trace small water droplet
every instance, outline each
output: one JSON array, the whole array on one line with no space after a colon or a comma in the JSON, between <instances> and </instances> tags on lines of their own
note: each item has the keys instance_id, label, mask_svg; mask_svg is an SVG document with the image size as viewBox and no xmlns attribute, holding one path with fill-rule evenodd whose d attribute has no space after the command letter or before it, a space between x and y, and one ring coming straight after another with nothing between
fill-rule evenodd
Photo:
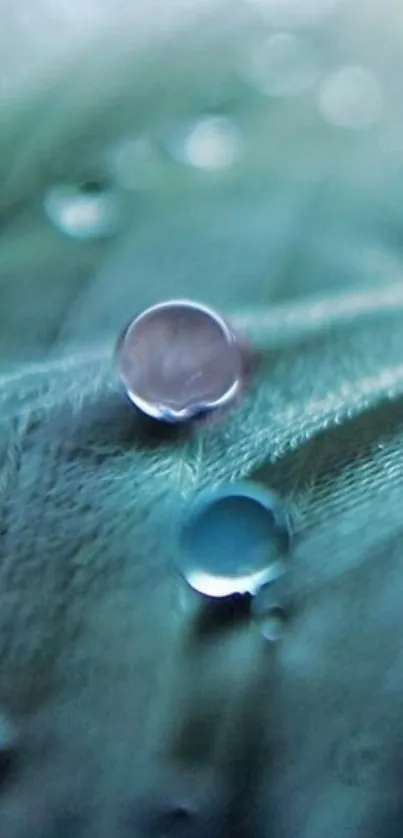
<instances>
[{"instance_id":1,"label":"small water droplet","mask_svg":"<svg viewBox=\"0 0 403 838\"><path fill-rule=\"evenodd\" d=\"M85 183L81 186L62 184L50 189L44 197L44 210L52 224L65 234L73 238L84 240L98 239L112 235L117 231L120 221L121 209L117 194L112 190L98 185L98 189L88 188Z\"/></svg>"},{"instance_id":2,"label":"small water droplet","mask_svg":"<svg viewBox=\"0 0 403 838\"><path fill-rule=\"evenodd\" d=\"M258 629L263 637L270 642L276 642L281 638L284 632L287 620L285 606L284 574L280 574L278 578L264 585L257 594L252 603L252 616Z\"/></svg>"},{"instance_id":3,"label":"small water droplet","mask_svg":"<svg viewBox=\"0 0 403 838\"><path fill-rule=\"evenodd\" d=\"M259 626L260 632L265 639L271 642L275 642L281 639L284 632L286 620L285 612L279 607L271 609L266 615L261 617L259 621Z\"/></svg>"},{"instance_id":4,"label":"small water droplet","mask_svg":"<svg viewBox=\"0 0 403 838\"><path fill-rule=\"evenodd\" d=\"M184 300L172 300L150 307L131 323L118 341L116 352L116 360L119 372L129 398L143 412L156 419L173 422L183 422L200 413L221 409L233 403L242 385L242 355L231 330L218 313L198 303Z\"/></svg>"}]
</instances>

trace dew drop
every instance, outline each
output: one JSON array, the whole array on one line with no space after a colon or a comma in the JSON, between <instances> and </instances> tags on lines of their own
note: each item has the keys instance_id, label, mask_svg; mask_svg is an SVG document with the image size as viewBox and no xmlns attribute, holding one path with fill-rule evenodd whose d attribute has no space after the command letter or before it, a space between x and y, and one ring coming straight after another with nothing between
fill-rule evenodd
<instances>
[{"instance_id":1,"label":"dew drop","mask_svg":"<svg viewBox=\"0 0 403 838\"><path fill-rule=\"evenodd\" d=\"M271 494L257 484L245 483L231 484L201 493L189 513L183 527L180 570L191 587L203 595L220 598L245 593L255 594L263 584L278 577L283 571L281 558L289 545L289 533L287 517Z\"/></svg>"},{"instance_id":2,"label":"dew drop","mask_svg":"<svg viewBox=\"0 0 403 838\"><path fill-rule=\"evenodd\" d=\"M263 586L258 592L252 603L252 616L259 631L264 638L271 642L277 642L283 635L287 620L286 611L284 607L284 595L283 574L278 580L274 580Z\"/></svg>"}]
</instances>

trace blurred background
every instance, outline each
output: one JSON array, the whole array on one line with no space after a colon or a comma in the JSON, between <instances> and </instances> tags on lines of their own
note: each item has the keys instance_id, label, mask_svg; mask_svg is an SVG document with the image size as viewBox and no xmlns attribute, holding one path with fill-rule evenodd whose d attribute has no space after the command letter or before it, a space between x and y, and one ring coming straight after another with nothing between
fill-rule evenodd
<instances>
[{"instance_id":1,"label":"blurred background","mask_svg":"<svg viewBox=\"0 0 403 838\"><path fill-rule=\"evenodd\" d=\"M343 295L355 288L382 294L401 280L403 204L402 4L393 0L114 0L3 0L1 7L0 92L0 214L0 360L3 366L112 341L122 326L144 306L171 296L191 296L232 312L261 309L297 298Z\"/></svg>"}]
</instances>

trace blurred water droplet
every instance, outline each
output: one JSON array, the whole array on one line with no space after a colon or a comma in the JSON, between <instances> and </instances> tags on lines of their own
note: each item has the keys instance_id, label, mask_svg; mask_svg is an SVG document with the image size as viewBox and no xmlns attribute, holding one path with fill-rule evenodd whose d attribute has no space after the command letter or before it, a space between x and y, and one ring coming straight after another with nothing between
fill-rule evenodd
<instances>
[{"instance_id":1,"label":"blurred water droplet","mask_svg":"<svg viewBox=\"0 0 403 838\"><path fill-rule=\"evenodd\" d=\"M276 607L263 616L259 620L259 628L260 632L265 639L271 642L275 642L281 639L284 633L286 620L285 613L280 607Z\"/></svg>"},{"instance_id":2,"label":"blurred water droplet","mask_svg":"<svg viewBox=\"0 0 403 838\"><path fill-rule=\"evenodd\" d=\"M268 95L277 97L299 95L316 81L319 74L317 63L308 44L302 38L289 33L276 33L255 47L250 59L246 72L249 79L259 90Z\"/></svg>"},{"instance_id":3,"label":"blurred water droplet","mask_svg":"<svg viewBox=\"0 0 403 838\"><path fill-rule=\"evenodd\" d=\"M63 233L73 238L87 240L103 238L114 234L118 229L121 212L120 203L116 194L113 190L90 184L90 188L62 184L50 189L44 199L44 209L50 221Z\"/></svg>"},{"instance_id":4,"label":"blurred water droplet","mask_svg":"<svg viewBox=\"0 0 403 838\"><path fill-rule=\"evenodd\" d=\"M108 170L114 179L122 188L130 190L135 189L147 189L156 186L161 178L162 170L162 164L151 141L147 136L126 138L118 142L108 153Z\"/></svg>"},{"instance_id":5,"label":"blurred water droplet","mask_svg":"<svg viewBox=\"0 0 403 838\"><path fill-rule=\"evenodd\" d=\"M240 155L241 147L241 140L239 132L233 122L229 118L216 116L204 118L193 124L186 130L174 145L173 152L178 161L204 170L218 170L228 167L233 164Z\"/></svg>"},{"instance_id":6,"label":"blurred water droplet","mask_svg":"<svg viewBox=\"0 0 403 838\"><path fill-rule=\"evenodd\" d=\"M251 3L270 25L283 27L284 26L308 26L318 24L333 11L341 0L248 0Z\"/></svg>"},{"instance_id":7,"label":"blurred water droplet","mask_svg":"<svg viewBox=\"0 0 403 838\"><path fill-rule=\"evenodd\" d=\"M326 78L322 83L319 94L319 108L324 118L329 122L337 126L349 128L363 128L371 126L379 120L382 108L382 92L377 78L370 72L359 66L346 66Z\"/></svg>"}]
</instances>

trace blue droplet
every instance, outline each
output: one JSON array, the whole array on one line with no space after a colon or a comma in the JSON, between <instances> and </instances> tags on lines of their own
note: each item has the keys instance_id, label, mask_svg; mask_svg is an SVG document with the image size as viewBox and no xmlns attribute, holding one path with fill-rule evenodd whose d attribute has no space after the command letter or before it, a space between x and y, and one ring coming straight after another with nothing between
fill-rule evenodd
<instances>
[{"instance_id":1,"label":"blue droplet","mask_svg":"<svg viewBox=\"0 0 403 838\"><path fill-rule=\"evenodd\" d=\"M199 496L189 513L183 527L179 561L180 569L190 586L204 595L215 597L224 597L239 593L255 594L262 585L278 577L283 571L282 559L289 546L290 535L288 517L282 507L271 493L256 484L246 483L230 484L204 492Z\"/></svg>"}]
</instances>

